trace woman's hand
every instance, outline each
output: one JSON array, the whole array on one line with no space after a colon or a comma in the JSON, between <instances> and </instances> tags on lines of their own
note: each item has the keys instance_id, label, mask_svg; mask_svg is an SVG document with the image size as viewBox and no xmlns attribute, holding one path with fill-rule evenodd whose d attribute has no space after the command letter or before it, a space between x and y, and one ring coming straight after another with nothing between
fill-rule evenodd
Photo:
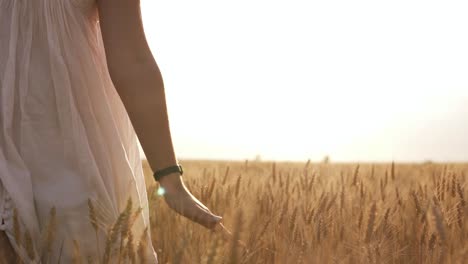
<instances>
[{"instance_id":1,"label":"woman's hand","mask_svg":"<svg viewBox=\"0 0 468 264\"><path fill-rule=\"evenodd\" d=\"M197 198L193 196L184 184L179 173L172 173L160 179L160 185L163 189L159 191L164 197L166 202L171 209L193 221L204 226L205 227L214 231L218 224L221 224L222 217L214 214L202 203Z\"/></svg>"},{"instance_id":2,"label":"woman's hand","mask_svg":"<svg viewBox=\"0 0 468 264\"><path fill-rule=\"evenodd\" d=\"M188 218L193 221L202 225L209 229L214 233L220 233L222 238L226 241L232 240L232 233L221 223L222 217L218 216L214 214L194 196L190 192L183 183L182 178L177 172L163 177L160 181L160 184L163 189L162 194L165 198L166 203L174 210L178 213ZM246 246L245 242L238 240L237 243L245 248Z\"/></svg>"}]
</instances>

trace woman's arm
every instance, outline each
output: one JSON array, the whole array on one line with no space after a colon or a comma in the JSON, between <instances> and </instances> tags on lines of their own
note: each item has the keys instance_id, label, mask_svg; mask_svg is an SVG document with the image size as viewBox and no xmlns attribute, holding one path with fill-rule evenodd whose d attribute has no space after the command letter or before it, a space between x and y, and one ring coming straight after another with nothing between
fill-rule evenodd
<instances>
[{"instance_id":1,"label":"woman's arm","mask_svg":"<svg viewBox=\"0 0 468 264\"><path fill-rule=\"evenodd\" d=\"M177 162L173 147L168 118L163 81L160 71L146 41L142 23L139 0L98 0L99 18L109 72L115 87L122 100L137 134L148 161L153 171L173 165ZM173 173L162 178L160 183L166 192L164 196L168 205L177 212L194 221L208 228L215 228L222 218L215 215L189 192L178 173Z\"/></svg>"},{"instance_id":2,"label":"woman's arm","mask_svg":"<svg viewBox=\"0 0 468 264\"><path fill-rule=\"evenodd\" d=\"M140 141L150 166L154 171L173 165L177 162L173 147L169 125L163 81L159 68L148 46L143 29L140 11L140 4L138 0L99 0L98 3L100 19L100 23L105 49L109 71L113 82L123 102Z\"/></svg>"}]
</instances>

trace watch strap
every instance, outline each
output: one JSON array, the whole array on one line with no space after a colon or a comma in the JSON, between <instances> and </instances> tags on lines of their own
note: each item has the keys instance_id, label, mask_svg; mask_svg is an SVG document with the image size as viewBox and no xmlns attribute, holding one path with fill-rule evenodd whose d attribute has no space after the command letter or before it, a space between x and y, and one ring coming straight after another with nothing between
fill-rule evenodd
<instances>
[{"instance_id":1,"label":"watch strap","mask_svg":"<svg viewBox=\"0 0 468 264\"><path fill-rule=\"evenodd\" d=\"M153 175L155 180L159 182L161 178L169 174L177 172L181 174L179 175L183 175L183 169L181 165L179 164L171 166L170 166L160 170L155 171Z\"/></svg>"}]
</instances>

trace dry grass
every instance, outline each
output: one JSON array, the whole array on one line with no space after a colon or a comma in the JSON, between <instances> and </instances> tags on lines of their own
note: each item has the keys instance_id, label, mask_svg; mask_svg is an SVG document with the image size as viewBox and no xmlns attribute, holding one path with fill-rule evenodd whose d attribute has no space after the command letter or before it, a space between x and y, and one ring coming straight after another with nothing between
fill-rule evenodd
<instances>
[{"instance_id":1,"label":"dry grass","mask_svg":"<svg viewBox=\"0 0 468 264\"><path fill-rule=\"evenodd\" d=\"M156 194L157 184L152 180L151 170L145 161L143 165L149 187L151 235L160 264L193 263L210 264L265 263L463 263L468 257L468 235L466 193L468 164L369 164L291 163L199 161L181 161L185 169L184 180L190 191L214 212L224 217L224 223L233 233L234 240L239 239L246 242L246 248L222 239L220 234L213 234L205 228L190 221L170 210L162 197ZM101 259L92 263L146 263L141 254L145 246L145 237L135 237L131 228L141 211L129 201L126 208L112 226L105 229L108 235ZM47 256L54 233L52 229L58 223L54 220L55 212L53 208L45 235L46 243L40 256ZM22 243L30 256L37 254L29 248L30 234L19 229L15 224L15 235ZM96 222L96 205L88 201L90 226L96 230L104 230ZM80 256L80 245L76 241L74 263L86 263L90 261ZM110 253L115 247L118 252Z\"/></svg>"},{"instance_id":2,"label":"dry grass","mask_svg":"<svg viewBox=\"0 0 468 264\"><path fill-rule=\"evenodd\" d=\"M151 195L151 207L152 239L161 263L373 263L464 263L468 257L468 226L465 219L468 214L466 202L468 164L354 164L298 163L181 161L186 169L185 180L191 191L214 212L223 216L225 225L231 230L239 230L235 235L247 243L247 249L236 247L168 209L162 197ZM145 174L150 178L152 173L144 162ZM184 240L190 241L185 247L180 257L180 249Z\"/></svg>"}]
</instances>

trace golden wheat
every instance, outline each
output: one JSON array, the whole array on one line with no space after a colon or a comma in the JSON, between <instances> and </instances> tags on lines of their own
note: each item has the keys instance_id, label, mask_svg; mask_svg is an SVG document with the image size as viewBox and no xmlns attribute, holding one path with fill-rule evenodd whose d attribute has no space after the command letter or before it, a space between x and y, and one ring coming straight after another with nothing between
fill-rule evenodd
<instances>
[{"instance_id":1,"label":"golden wheat","mask_svg":"<svg viewBox=\"0 0 468 264\"><path fill-rule=\"evenodd\" d=\"M233 237L228 241L177 214L166 205L163 197L156 194L157 185L152 179L151 171L147 163L143 163L148 186L148 197L151 229L146 229L141 235L133 233L133 226L144 212L142 208L133 209L134 201L130 200L111 226L104 225L112 216L111 211L93 200L88 200L88 216L90 227L96 232L96 242L99 247L98 232L104 234L105 244L104 253L98 248L99 259L81 256L78 240L73 242L75 264L86 260L90 263L146 263L147 239L151 238L160 263L204 263L208 264L227 263L258 264L271 263L463 263L468 257L468 236L466 192L468 164L437 164L433 163L415 164L352 164L314 163L309 160L305 163L246 161L242 162L212 161L182 161L185 165L184 183L215 213L223 216L224 225L233 231ZM60 223L56 218L56 211L54 207L44 230L44 244L41 249L34 249L28 231L22 229L17 210L13 210L13 235L18 244L32 258L39 256L46 264L55 236L54 230ZM242 248L238 241L247 241Z\"/></svg>"}]
</instances>

